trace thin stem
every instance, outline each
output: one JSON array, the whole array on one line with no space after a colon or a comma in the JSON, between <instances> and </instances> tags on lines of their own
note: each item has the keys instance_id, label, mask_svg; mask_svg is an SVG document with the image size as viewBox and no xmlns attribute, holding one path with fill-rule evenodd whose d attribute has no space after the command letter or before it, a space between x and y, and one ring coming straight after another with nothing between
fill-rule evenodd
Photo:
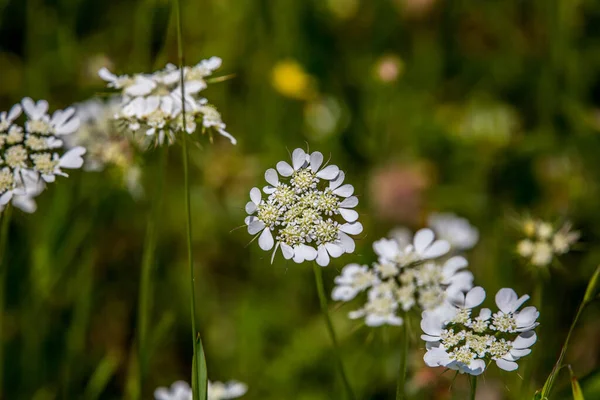
<instances>
[{"instance_id":1,"label":"thin stem","mask_svg":"<svg viewBox=\"0 0 600 400\"><path fill-rule=\"evenodd\" d=\"M541 398L548 398L550 394L555 380L562 366L562 363L567 351L568 345L573 331L583 310L585 307L586 303L582 302L579 307L577 311L576 315L571 325L564 343L561 350L559 357L542 389L542 394Z\"/></svg>"},{"instance_id":2,"label":"thin stem","mask_svg":"<svg viewBox=\"0 0 600 400\"><path fill-rule=\"evenodd\" d=\"M136 394L136 398L143 397L143 381L146 373L148 361L148 350L147 346L148 328L150 318L152 293L152 271L157 241L161 211L164 197L163 192L164 179L167 160L168 146L165 145L160 149L157 179L157 183L152 200L151 210L148 219L147 230L144 243L138 303L138 378L139 389Z\"/></svg>"},{"instance_id":3,"label":"thin stem","mask_svg":"<svg viewBox=\"0 0 600 400\"><path fill-rule=\"evenodd\" d=\"M327 298L324 289L322 271L321 267L314 263L313 264L313 269L321 308L327 327L333 346L336 359L339 371L342 378L345 389L346 390L348 399L353 400L356 398L351 387L345 371L336 335L328 311Z\"/></svg>"},{"instance_id":4,"label":"thin stem","mask_svg":"<svg viewBox=\"0 0 600 400\"><path fill-rule=\"evenodd\" d=\"M470 400L474 400L476 399L477 383L477 376L472 376L470 377L471 383L471 389Z\"/></svg>"},{"instance_id":5,"label":"thin stem","mask_svg":"<svg viewBox=\"0 0 600 400\"><path fill-rule=\"evenodd\" d=\"M402 351L400 357L399 376L398 376L396 396L396 400L401 400L406 399L406 393L405 386L407 370L407 357L409 349L409 328L407 325L407 320L405 314L404 322L401 329L402 331L402 336L401 341Z\"/></svg>"},{"instance_id":6,"label":"thin stem","mask_svg":"<svg viewBox=\"0 0 600 400\"><path fill-rule=\"evenodd\" d=\"M12 208L9 202L2 214L2 218L0 230L0 393L3 393L3 388L4 354L3 350L4 336L4 326L3 322L5 298L6 294L5 291L6 285L7 267L4 266L5 256L8 240L8 233L11 217Z\"/></svg>"},{"instance_id":7,"label":"thin stem","mask_svg":"<svg viewBox=\"0 0 600 400\"><path fill-rule=\"evenodd\" d=\"M185 91L184 68L185 61L183 47L183 29L181 0L175 0L176 2L178 52L180 75L181 98L182 104L182 127L181 131L182 153L184 176L186 219L187 247L188 266L190 273L190 301L193 353L197 369L206 368L198 363L198 354L197 343L201 341L196 325L195 277L193 263L192 238L192 224L189 183L189 165L187 143L186 116ZM204 381L201 388L201 383L198 378L200 371L193 371L192 378L193 396L193 400L206 399L206 386Z\"/></svg>"}]
</instances>

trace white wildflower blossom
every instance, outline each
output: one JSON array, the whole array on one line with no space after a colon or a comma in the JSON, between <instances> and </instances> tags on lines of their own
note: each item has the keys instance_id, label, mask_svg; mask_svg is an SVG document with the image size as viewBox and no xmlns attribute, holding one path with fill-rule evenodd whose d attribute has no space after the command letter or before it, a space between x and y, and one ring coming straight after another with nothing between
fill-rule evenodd
<instances>
[{"instance_id":1,"label":"white wildflower blossom","mask_svg":"<svg viewBox=\"0 0 600 400\"><path fill-rule=\"evenodd\" d=\"M243 396L247 391L247 387L245 384L235 381L230 381L225 383L219 382L210 382L209 380L207 390L207 400L225 400L237 398ZM188 383L184 381L177 381L170 386L170 388L162 387L157 388L154 393L154 398L157 400L192 400L193 396L192 389Z\"/></svg>"},{"instance_id":2,"label":"white wildflower blossom","mask_svg":"<svg viewBox=\"0 0 600 400\"><path fill-rule=\"evenodd\" d=\"M471 289L474 276L467 270L468 262L463 256L455 256L443 261L437 259L445 254L450 249L447 241L436 240L430 228L418 231L413 240L407 240L402 244L394 239L380 239L373 244L374 251L379 257L379 261L371 266L351 264L342 269L342 274L335 279L336 286L332 293L332 299L340 301L349 301L355 298L360 292L367 291L367 303L359 309L349 313L350 318L355 319L364 317L366 325L375 326L385 324L398 325L402 324L402 318L397 314L408 311L414 307L424 310L431 311L443 306L448 294Z\"/></svg>"},{"instance_id":3,"label":"white wildflower blossom","mask_svg":"<svg viewBox=\"0 0 600 400\"><path fill-rule=\"evenodd\" d=\"M436 234L439 238L448 241L452 248L461 251L473 248L479 240L479 233L478 229L471 225L467 219L459 217L451 213L434 213L429 216L428 221L428 225Z\"/></svg>"},{"instance_id":4,"label":"white wildflower blossom","mask_svg":"<svg viewBox=\"0 0 600 400\"><path fill-rule=\"evenodd\" d=\"M118 76L103 68L99 71L99 76L106 82L108 87L118 90L122 101L114 115L115 119L123 123L132 131L136 132L141 130L157 144L162 144L166 141L173 143L177 131L184 131L190 134L194 133L199 125L211 132L215 132L229 139L235 145L237 140L225 130L226 126L216 108L208 103L207 99L199 95L207 86L206 78L210 77L221 64L221 58L213 57L207 60L203 60L195 66L183 68L184 91L183 96L180 84L181 69L172 64L168 64L164 69L148 74L139 73L132 76ZM185 104L185 122L183 118L183 108Z\"/></svg>"},{"instance_id":5,"label":"white wildflower blossom","mask_svg":"<svg viewBox=\"0 0 600 400\"><path fill-rule=\"evenodd\" d=\"M118 172L118 176L134 197L139 197L143 191L140 180L141 176L139 167L136 163L135 155L143 146L142 142L131 135L124 135L115 122L113 116L120 106L120 101L117 97L105 101L95 99L89 100L75 105L81 124L76 133L66 138L65 143L66 147L71 148L81 145L87 149L86 157L83 168L88 171L102 171L109 167Z\"/></svg>"},{"instance_id":6,"label":"white wildflower blossom","mask_svg":"<svg viewBox=\"0 0 600 400\"><path fill-rule=\"evenodd\" d=\"M538 325L536 321L539 315L535 307L527 307L518 312L519 307L530 297L526 295L519 298L512 289L501 289L496 296L496 303L500 310L493 314L488 308L482 308L478 316L472 319L472 309L480 305L485 300L485 291L480 287L474 287L466 293L456 293L443 310L445 311L424 312L421 325L424 334L420 336L426 343L427 351L424 356L425 363L431 367L441 366L473 375L481 375L490 361L494 361L499 368L510 372L518 368L517 360L531 353L530 347L536 342L537 337L533 329Z\"/></svg>"},{"instance_id":7,"label":"white wildflower blossom","mask_svg":"<svg viewBox=\"0 0 600 400\"><path fill-rule=\"evenodd\" d=\"M526 260L529 264L540 268L549 266L556 257L568 253L573 245L579 238L581 234L577 231L573 231L571 223L567 222L557 229L553 224L544 221L527 219L523 224L523 231L526 237L518 242L516 248L517 254Z\"/></svg>"},{"instance_id":8,"label":"white wildflower blossom","mask_svg":"<svg viewBox=\"0 0 600 400\"><path fill-rule=\"evenodd\" d=\"M43 182L54 182L56 175L69 176L62 170L80 168L83 163L82 155L86 152L85 148L80 146L64 151L63 138L74 133L79 128L79 120L75 115L75 109L71 107L65 110L57 110L52 115L48 114L49 102L42 100L35 103L31 98L24 98L21 103L13 106L9 112L0 113L0 209L11 201L18 207L28 212L34 212L35 204L32 199L43 191L44 186ZM18 121L24 113L23 123Z\"/></svg>"},{"instance_id":9,"label":"white wildflower blossom","mask_svg":"<svg viewBox=\"0 0 600 400\"><path fill-rule=\"evenodd\" d=\"M277 164L277 169L268 169L265 174L265 179L269 185L263 189L265 199L259 188L253 188L250 192L250 201L246 206L246 211L249 215L245 220L249 234L259 235L259 245L265 252L273 249L273 256L280 247L285 259L292 259L298 263L315 260L321 266L327 266L332 258L336 258L345 253L352 253L356 247L351 235L356 235L362 232L362 225L357 221L358 213L352 209L358 204L358 199L352 195L354 190L353 185L343 184L345 176L336 165L323 165L323 156L319 151L308 154L301 149L295 149L292 154L292 165L282 161Z\"/></svg>"}]
</instances>

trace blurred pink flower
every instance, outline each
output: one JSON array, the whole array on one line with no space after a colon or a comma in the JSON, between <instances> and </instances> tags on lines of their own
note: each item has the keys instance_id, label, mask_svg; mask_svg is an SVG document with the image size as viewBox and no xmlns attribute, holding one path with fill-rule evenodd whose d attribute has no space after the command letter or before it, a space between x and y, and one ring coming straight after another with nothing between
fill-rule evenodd
<instances>
[{"instance_id":1,"label":"blurred pink flower","mask_svg":"<svg viewBox=\"0 0 600 400\"><path fill-rule=\"evenodd\" d=\"M393 164L374 171L370 179L370 189L371 197L375 213L378 218L390 220L395 223L412 224L417 224L420 220L423 192L430 186L430 180L425 170L422 165L415 164L411 165L403 165Z\"/></svg>"}]
</instances>

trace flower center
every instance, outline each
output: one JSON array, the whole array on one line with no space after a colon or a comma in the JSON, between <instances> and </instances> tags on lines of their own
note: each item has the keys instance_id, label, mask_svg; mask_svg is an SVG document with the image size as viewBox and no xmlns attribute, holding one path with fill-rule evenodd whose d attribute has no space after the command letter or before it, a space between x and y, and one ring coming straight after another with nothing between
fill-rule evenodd
<instances>
[{"instance_id":1,"label":"flower center","mask_svg":"<svg viewBox=\"0 0 600 400\"><path fill-rule=\"evenodd\" d=\"M25 168L26 166L25 162L27 159L27 152L25 148L21 145L11 147L6 151L4 159L7 165L13 168L17 168L20 167Z\"/></svg>"}]
</instances>

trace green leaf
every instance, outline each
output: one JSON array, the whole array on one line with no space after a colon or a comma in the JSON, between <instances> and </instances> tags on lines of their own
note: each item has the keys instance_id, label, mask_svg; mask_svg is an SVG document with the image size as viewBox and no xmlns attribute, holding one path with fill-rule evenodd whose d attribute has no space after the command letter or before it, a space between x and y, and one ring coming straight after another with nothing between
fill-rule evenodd
<instances>
[{"instance_id":1,"label":"green leaf","mask_svg":"<svg viewBox=\"0 0 600 400\"><path fill-rule=\"evenodd\" d=\"M582 392L581 387L577 379L573 373L573 371L570 365L568 366L571 378L571 385L572 389L573 397L574 400L585 400Z\"/></svg>"},{"instance_id":2,"label":"green leaf","mask_svg":"<svg viewBox=\"0 0 600 400\"><path fill-rule=\"evenodd\" d=\"M199 334L196 340L196 346L197 352L194 356L193 362L192 379L193 391L195 395L197 392L197 398L200 400L207 400L207 392L208 378L206 362L202 341ZM200 364L200 368L196 367ZM196 388L196 384L198 385Z\"/></svg>"},{"instance_id":3,"label":"green leaf","mask_svg":"<svg viewBox=\"0 0 600 400\"><path fill-rule=\"evenodd\" d=\"M98 399L108 384L120 365L120 357L115 353L110 353L105 356L97 367L90 380L85 390L84 398L87 400L93 400Z\"/></svg>"},{"instance_id":4,"label":"green leaf","mask_svg":"<svg viewBox=\"0 0 600 400\"><path fill-rule=\"evenodd\" d=\"M587 287L583 302L587 304L594 300L595 295L598 289L598 285L600 284L600 266L598 266L595 271L595 272L589 282Z\"/></svg>"}]
</instances>

